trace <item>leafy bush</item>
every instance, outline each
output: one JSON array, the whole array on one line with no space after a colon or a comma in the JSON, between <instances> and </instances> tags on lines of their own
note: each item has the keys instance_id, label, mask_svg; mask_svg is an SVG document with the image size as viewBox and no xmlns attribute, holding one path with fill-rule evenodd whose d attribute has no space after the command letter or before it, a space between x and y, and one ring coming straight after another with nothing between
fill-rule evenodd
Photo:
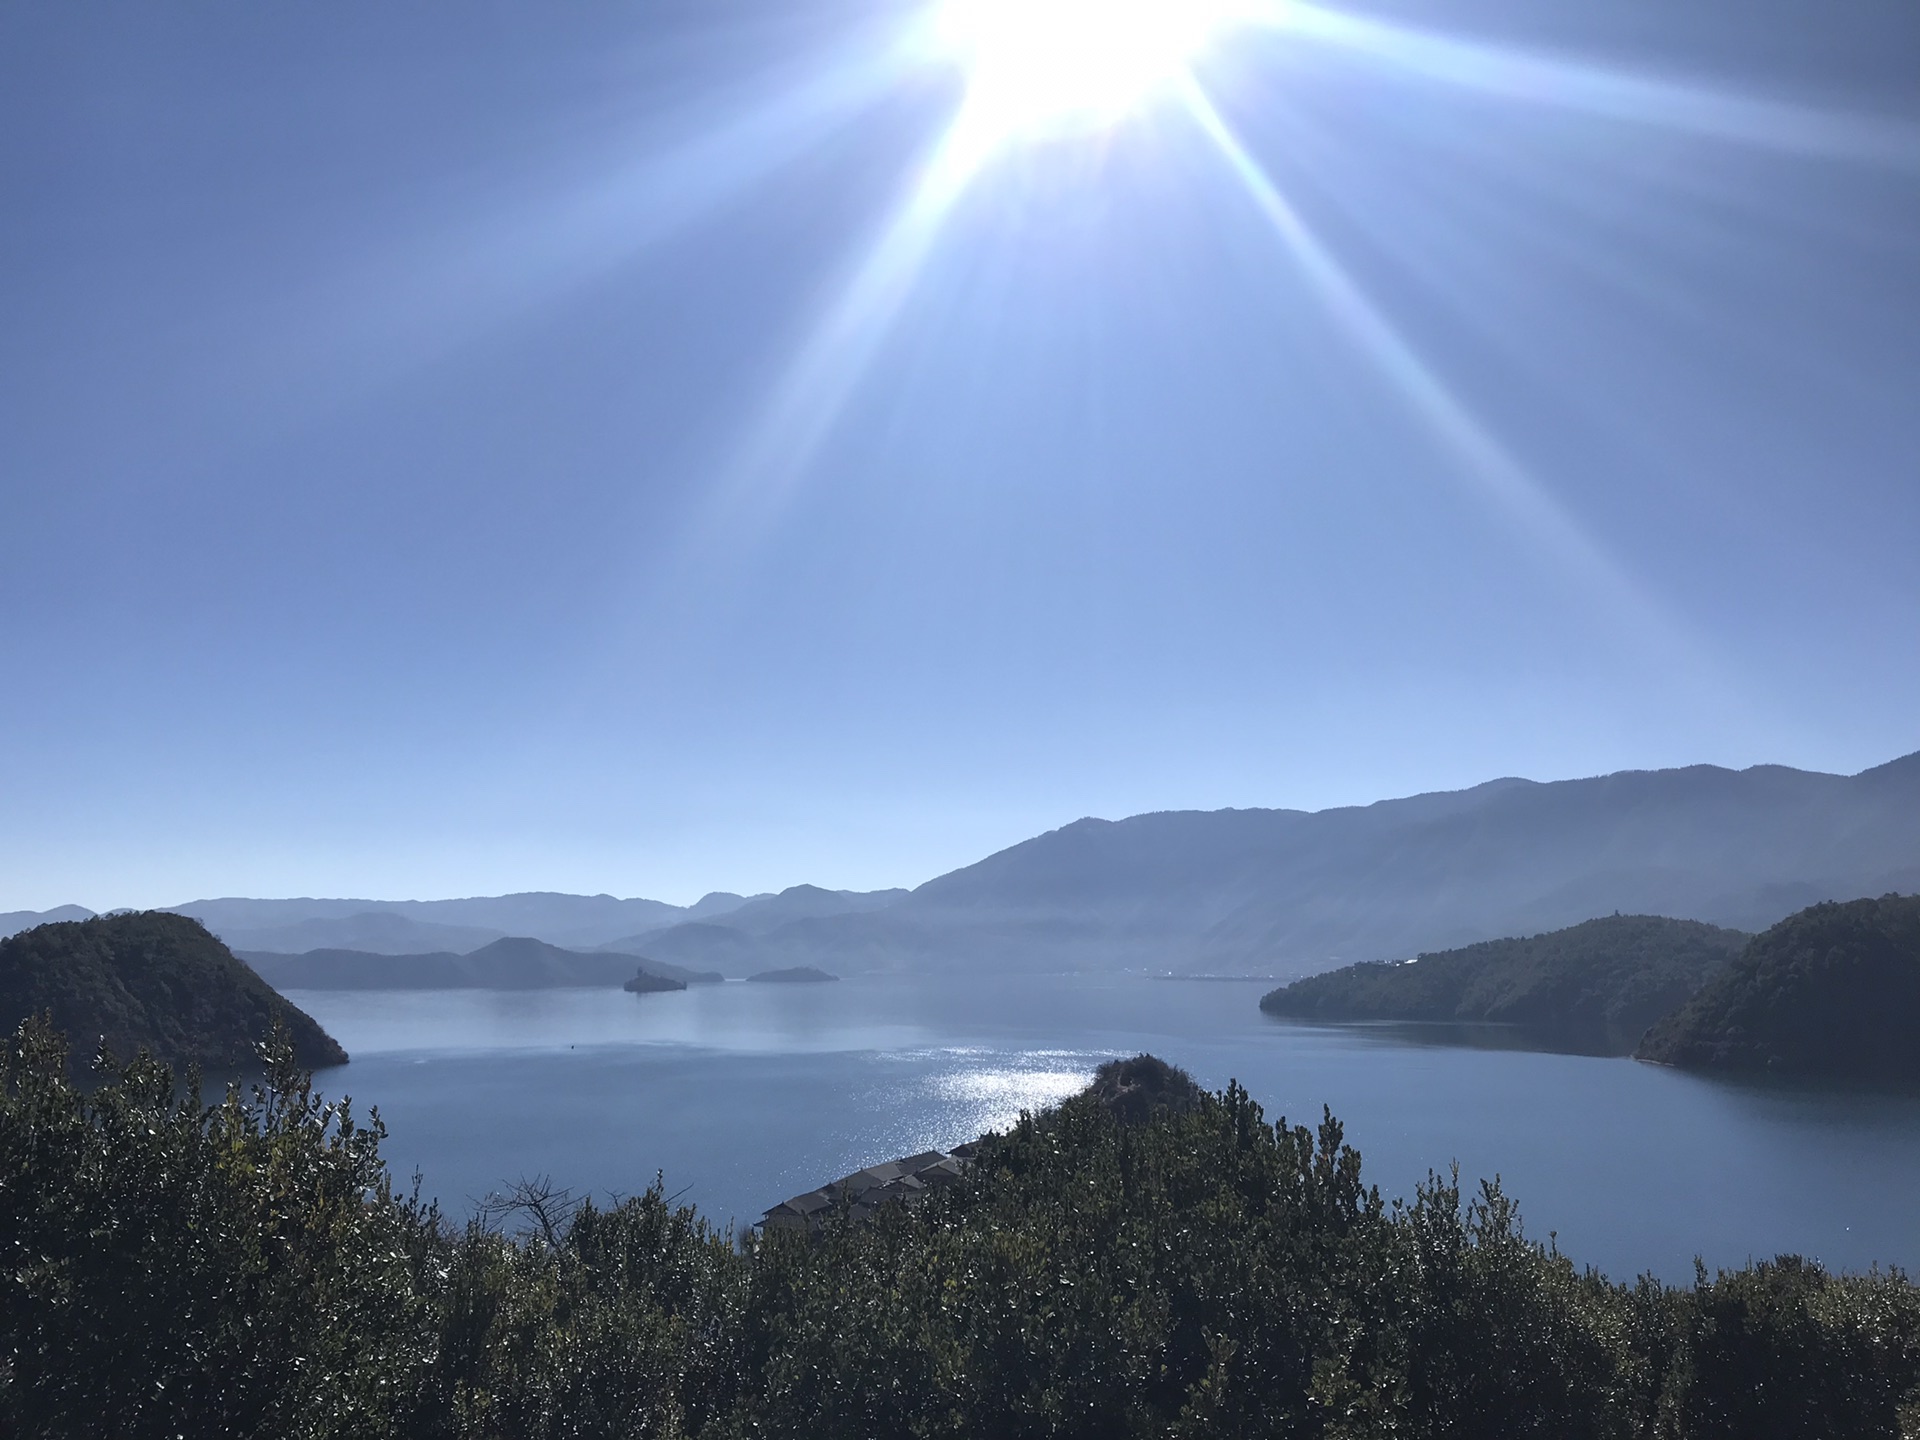
<instances>
[{"instance_id":1,"label":"leafy bush","mask_svg":"<svg viewBox=\"0 0 1920 1440\"><path fill-rule=\"evenodd\" d=\"M378 1156L382 1128L316 1096L281 1044L262 1087L209 1104L151 1060L106 1066L94 1088L72 1082L60 1038L37 1022L15 1035L0 1063L0 1433L29 1437L85 1434L473 1437L1180 1437L1641 1437L1892 1436L1920 1410L1920 1300L1898 1273L1837 1278L1792 1258L1698 1280L1692 1287L1615 1284L1530 1241L1497 1183L1464 1197L1455 1177L1433 1177L1408 1204L1384 1204L1331 1115L1312 1128L1269 1123L1243 1090L1188 1095L1173 1073L1133 1061L1109 1079L1182 1098L1124 1125L1095 1091L980 1142L967 1180L865 1223L734 1239L666 1199L660 1186L605 1210L536 1184L517 1195L518 1234L485 1217L459 1229L393 1186Z\"/></svg>"}]
</instances>

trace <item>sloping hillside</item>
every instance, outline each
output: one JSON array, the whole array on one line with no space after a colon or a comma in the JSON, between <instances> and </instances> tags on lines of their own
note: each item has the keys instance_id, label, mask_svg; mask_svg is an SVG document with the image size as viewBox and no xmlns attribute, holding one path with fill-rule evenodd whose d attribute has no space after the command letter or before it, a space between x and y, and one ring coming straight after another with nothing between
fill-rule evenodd
<instances>
[{"instance_id":1,"label":"sloping hillside","mask_svg":"<svg viewBox=\"0 0 1920 1440\"><path fill-rule=\"evenodd\" d=\"M1920 1079L1920 896L1892 896L1816 906L1791 917L1756 938L1729 971L1676 1013L1653 1028L1638 1051L1640 1058L1690 1069L1914 1086Z\"/></svg>"},{"instance_id":2,"label":"sloping hillside","mask_svg":"<svg viewBox=\"0 0 1920 1440\"><path fill-rule=\"evenodd\" d=\"M87 1063L102 1040L124 1061L143 1048L176 1066L192 1062L220 1070L245 1066L255 1058L255 1046L270 1034L275 1014L284 1018L301 1065L316 1067L346 1063L346 1053L313 1019L286 1001L195 920L170 913L141 911L45 925L0 941L0 1027L10 1032L30 1015L50 1011L56 1026L67 1034L77 1064Z\"/></svg>"},{"instance_id":3,"label":"sloping hillside","mask_svg":"<svg viewBox=\"0 0 1920 1440\"><path fill-rule=\"evenodd\" d=\"M1578 1050L1629 1054L1649 1026L1675 1009L1725 970L1751 937L1697 922L1646 916L1613 916L1542 935L1483 942L1456 950L1424 954L1409 962L1367 962L1299 980L1262 998L1261 1008L1271 1014L1330 1021L1375 1020L1503 1023L1522 1026Z\"/></svg>"},{"instance_id":4,"label":"sloping hillside","mask_svg":"<svg viewBox=\"0 0 1920 1440\"><path fill-rule=\"evenodd\" d=\"M1920 754L1848 778L1767 766L1737 772L1706 766L1548 783L1502 779L1467 790L1318 812L1243 810L1150 814L1121 821L1081 820L933 880L883 911L792 922L757 938L749 965L821 964L829 968L1114 969L1297 976L1360 960L1400 958L1506 936L1536 934L1609 913L1681 915L1742 930L1760 930L1807 904L1920 886Z\"/></svg>"}]
</instances>

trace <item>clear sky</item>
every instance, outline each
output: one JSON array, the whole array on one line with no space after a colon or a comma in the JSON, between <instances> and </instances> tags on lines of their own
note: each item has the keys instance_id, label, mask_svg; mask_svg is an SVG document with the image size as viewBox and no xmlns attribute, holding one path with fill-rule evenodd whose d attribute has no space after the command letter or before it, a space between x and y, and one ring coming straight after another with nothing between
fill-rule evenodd
<instances>
[{"instance_id":1,"label":"clear sky","mask_svg":"<svg viewBox=\"0 0 1920 1440\"><path fill-rule=\"evenodd\" d=\"M1323 807L1519 774L1544 779L1704 761L1853 771L1920 747L1920 16L1911 0L1519 0L1231 13L1203 34L1153 32L1155 0L1029 0L1030 19L857 0L356 0L327 4L0 2L0 909L169 903L211 894L425 897L547 888L690 900L706 890L910 884L1080 815L1222 805Z\"/></svg>"}]
</instances>

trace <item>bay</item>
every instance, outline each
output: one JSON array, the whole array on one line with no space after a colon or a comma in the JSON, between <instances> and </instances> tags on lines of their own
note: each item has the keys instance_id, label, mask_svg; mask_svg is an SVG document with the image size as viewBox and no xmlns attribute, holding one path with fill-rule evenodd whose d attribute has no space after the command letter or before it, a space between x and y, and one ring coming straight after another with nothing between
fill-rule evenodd
<instances>
[{"instance_id":1,"label":"bay","mask_svg":"<svg viewBox=\"0 0 1920 1440\"><path fill-rule=\"evenodd\" d=\"M1631 1062L1526 1050L1513 1035L1401 1027L1319 1026L1270 1019L1256 1005L1267 983L1080 976L874 976L813 985L728 984L648 996L601 990L289 993L347 1046L352 1064L320 1074L320 1089L378 1107L390 1133L385 1152L397 1178L412 1176L455 1217L512 1181L539 1176L598 1199L641 1191L654 1179L719 1223L745 1227L775 1202L872 1162L966 1140L1076 1091L1103 1059L1149 1051L1186 1068L1211 1089L1237 1078L1273 1118L1314 1125L1329 1106L1364 1157L1366 1177L1392 1198L1457 1162L1464 1186L1498 1174L1535 1236L1619 1279L1648 1271L1672 1282L1690 1279L1696 1254L1711 1267L1798 1252L1838 1269L1920 1265L1920 1097L1725 1083Z\"/></svg>"}]
</instances>

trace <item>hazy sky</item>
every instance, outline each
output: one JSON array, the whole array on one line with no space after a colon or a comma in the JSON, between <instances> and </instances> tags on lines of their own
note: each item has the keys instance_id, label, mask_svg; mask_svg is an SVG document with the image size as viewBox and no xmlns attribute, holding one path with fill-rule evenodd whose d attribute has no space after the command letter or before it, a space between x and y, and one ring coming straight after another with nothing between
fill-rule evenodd
<instances>
[{"instance_id":1,"label":"hazy sky","mask_svg":"<svg viewBox=\"0 0 1920 1440\"><path fill-rule=\"evenodd\" d=\"M1229 805L1322 807L1518 774L1544 779L1701 761L1853 771L1920 747L1920 10L1908 0L1539 0L1308 12L1222 30L1194 63L1199 92L1164 86L1116 126L955 146L969 87L913 5L841 1L0 3L0 908L168 903L206 894L436 896L546 888L692 899L705 890L909 884L1081 815Z\"/></svg>"}]
</instances>

